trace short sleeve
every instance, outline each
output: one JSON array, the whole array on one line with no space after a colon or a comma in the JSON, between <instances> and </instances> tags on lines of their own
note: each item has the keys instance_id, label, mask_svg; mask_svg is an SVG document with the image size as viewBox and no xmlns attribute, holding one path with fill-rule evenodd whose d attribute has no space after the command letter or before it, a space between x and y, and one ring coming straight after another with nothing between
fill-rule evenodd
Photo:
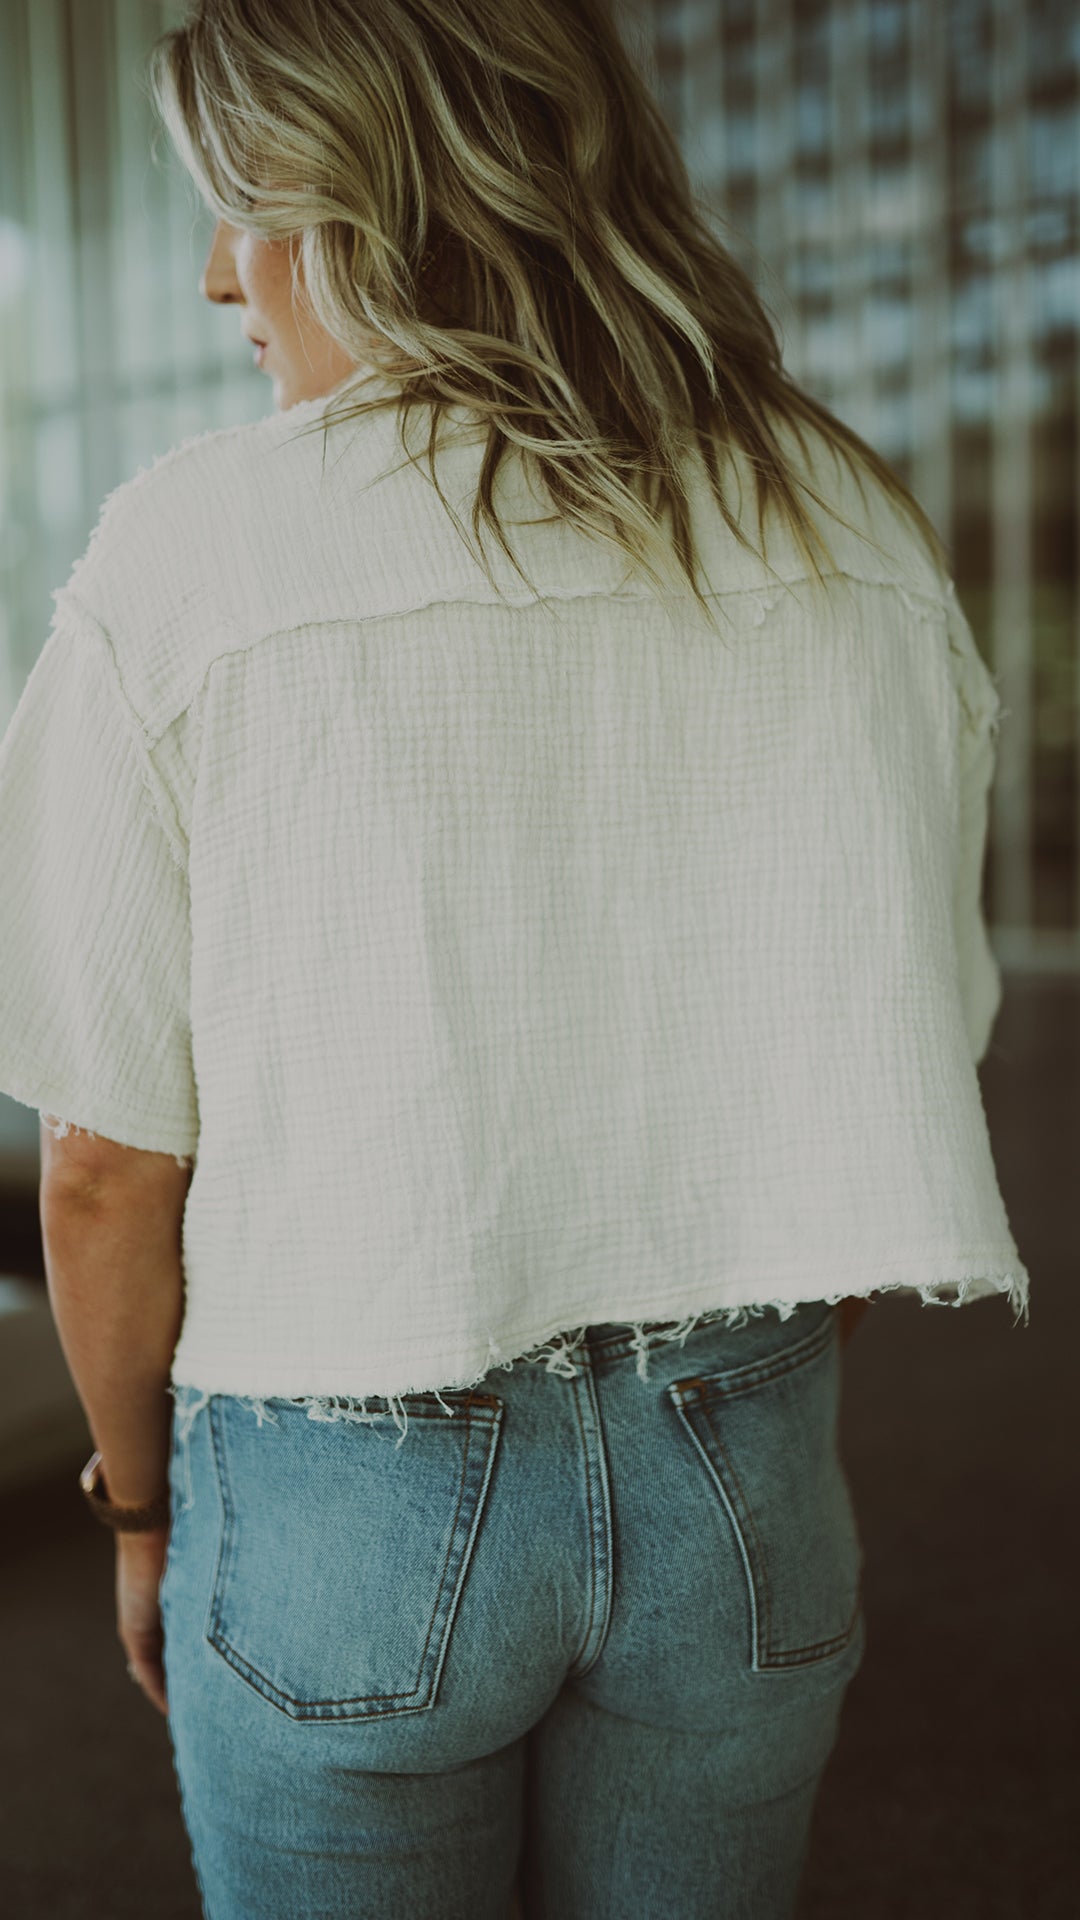
<instances>
[{"instance_id":1,"label":"short sleeve","mask_svg":"<svg viewBox=\"0 0 1080 1920\"><path fill-rule=\"evenodd\" d=\"M983 873L989 828L989 799L995 768L997 731L1003 713L994 681L979 652L969 624L950 581L948 591L948 633L953 677L958 697L959 755L959 814L953 896L955 938L960 967L965 1020L973 1060L979 1064L986 1052L1003 996L1000 968L990 945L982 904Z\"/></svg>"},{"instance_id":2,"label":"short sleeve","mask_svg":"<svg viewBox=\"0 0 1080 1920\"><path fill-rule=\"evenodd\" d=\"M67 589L60 589L51 628L0 745L0 1092L126 1146L187 1157L197 1146L198 1120L190 1035L190 910L185 843L155 792L159 780L141 724L126 697L108 635Z\"/></svg>"}]
</instances>

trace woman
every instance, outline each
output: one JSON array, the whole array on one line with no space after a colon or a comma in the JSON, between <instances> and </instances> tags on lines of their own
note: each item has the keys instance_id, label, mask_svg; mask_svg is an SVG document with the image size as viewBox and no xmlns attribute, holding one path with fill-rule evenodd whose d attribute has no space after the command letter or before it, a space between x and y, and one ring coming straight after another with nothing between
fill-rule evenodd
<instances>
[{"instance_id":1,"label":"woman","mask_svg":"<svg viewBox=\"0 0 1080 1920\"><path fill-rule=\"evenodd\" d=\"M926 516L879 457L784 374L766 312L696 206L679 153L602 0L206 0L155 48L151 79L169 131L218 220L201 290L238 311L275 385L267 420L192 438L109 495L0 750L3 1088L42 1111L42 1224L55 1319L97 1444L85 1489L117 1536L118 1628L135 1676L167 1719L198 1882L208 1915L506 1915L515 1881L528 1916L789 1916L818 1787L865 1643L859 1537L837 1441L839 1343L873 1295L892 1289L940 1305L1001 1293L1026 1317L1028 1288L998 1188L976 1079L1002 993L979 902L998 703Z\"/></svg>"}]
</instances>

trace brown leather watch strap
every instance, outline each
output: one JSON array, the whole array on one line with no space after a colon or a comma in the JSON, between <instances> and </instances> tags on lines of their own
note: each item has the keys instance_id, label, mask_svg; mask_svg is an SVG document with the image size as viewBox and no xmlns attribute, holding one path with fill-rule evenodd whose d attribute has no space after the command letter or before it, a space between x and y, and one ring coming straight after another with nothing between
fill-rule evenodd
<instances>
[{"instance_id":1,"label":"brown leather watch strap","mask_svg":"<svg viewBox=\"0 0 1080 1920\"><path fill-rule=\"evenodd\" d=\"M154 1502L136 1506L116 1505L107 1498L102 1471L102 1457L100 1451L94 1451L80 1475L80 1486L95 1516L104 1524L117 1531L148 1531L164 1527L169 1521L170 1504L168 1491Z\"/></svg>"}]
</instances>

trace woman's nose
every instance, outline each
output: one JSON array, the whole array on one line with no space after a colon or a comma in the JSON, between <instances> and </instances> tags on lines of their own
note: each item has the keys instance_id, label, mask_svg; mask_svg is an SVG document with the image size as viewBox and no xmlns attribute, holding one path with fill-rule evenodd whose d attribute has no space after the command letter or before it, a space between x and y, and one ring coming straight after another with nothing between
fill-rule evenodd
<instances>
[{"instance_id":1,"label":"woman's nose","mask_svg":"<svg viewBox=\"0 0 1080 1920\"><path fill-rule=\"evenodd\" d=\"M199 291L204 298L217 303L226 303L235 300L240 296L230 250L223 229L223 223L218 222L199 283Z\"/></svg>"}]
</instances>

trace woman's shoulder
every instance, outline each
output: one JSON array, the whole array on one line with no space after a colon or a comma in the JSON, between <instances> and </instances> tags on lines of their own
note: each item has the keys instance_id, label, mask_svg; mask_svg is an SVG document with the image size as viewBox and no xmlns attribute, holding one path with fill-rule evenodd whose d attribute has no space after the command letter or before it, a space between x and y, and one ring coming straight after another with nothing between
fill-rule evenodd
<instances>
[{"instance_id":1,"label":"woman's shoulder","mask_svg":"<svg viewBox=\"0 0 1080 1920\"><path fill-rule=\"evenodd\" d=\"M246 423L198 431L158 454L104 496L88 541L56 595L72 600L108 634L129 694L149 733L160 732L191 696L215 647L220 647L236 624L236 609L259 597L264 587L267 554L282 549L272 521L295 527L294 505L304 498L311 462L319 463L317 447L290 460L283 453L296 414L316 411L307 406Z\"/></svg>"},{"instance_id":2,"label":"woman's shoulder","mask_svg":"<svg viewBox=\"0 0 1080 1920\"><path fill-rule=\"evenodd\" d=\"M949 583L937 556L900 498L858 453L850 451L814 421L776 415L773 420L775 434L798 485L800 501L833 558L837 571L872 584L888 585L943 607ZM789 555L794 543L789 531L782 527L775 543L779 552Z\"/></svg>"},{"instance_id":3,"label":"woman's shoulder","mask_svg":"<svg viewBox=\"0 0 1080 1920\"><path fill-rule=\"evenodd\" d=\"M169 555L199 545L238 475L248 469L266 435L266 421L200 430L156 455L105 494L85 548L72 567L67 585L91 605L119 591L153 593L163 568L167 574Z\"/></svg>"}]
</instances>

